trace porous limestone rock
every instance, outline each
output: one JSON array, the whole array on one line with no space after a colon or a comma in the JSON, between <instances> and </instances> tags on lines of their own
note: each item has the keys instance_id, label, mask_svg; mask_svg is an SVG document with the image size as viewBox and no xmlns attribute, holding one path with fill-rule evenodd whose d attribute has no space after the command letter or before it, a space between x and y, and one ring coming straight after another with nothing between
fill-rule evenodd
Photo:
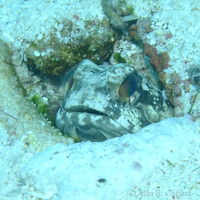
<instances>
[{"instance_id":1,"label":"porous limestone rock","mask_svg":"<svg viewBox=\"0 0 200 200\"><path fill-rule=\"evenodd\" d=\"M0 86L1 90L0 95L0 126L4 128L8 133L11 137L13 135L20 140L26 143L27 146L31 146L38 150L41 150L58 142L70 143L71 140L64 137L62 135L59 131L51 126L51 124L40 115L34 105L25 98L24 92L15 75L15 71L12 65L10 65L11 61L11 53L8 47L4 41L0 41Z\"/></svg>"},{"instance_id":2,"label":"porous limestone rock","mask_svg":"<svg viewBox=\"0 0 200 200\"><path fill-rule=\"evenodd\" d=\"M70 145L58 144L45 150L34 157L21 171L21 176L27 185L34 188L33 196L41 197L43 199L64 200L68 199L73 200L80 200L84 199L91 200L120 200L131 199L142 196L136 188L142 188L142 184L148 182L148 189L154 192L160 187L164 190L166 181L179 179L189 172L197 170L200 165L198 162L200 136L194 122L187 116L182 118L168 118L158 123L152 124L144 128L139 132L135 134L129 134L124 136L111 139L104 142L83 142ZM182 189L185 185L172 182L172 184L178 185L178 190ZM163 171L166 171L167 177L164 176ZM132 197L127 198L132 191ZM163 175L159 178L159 171ZM195 195L198 190L193 190ZM174 168L179 171L173 172ZM178 168L182 164L182 169ZM167 173L168 169L172 173ZM164 199L162 195L158 197ZM196 183L192 182L193 187ZM163 178L167 180L162 182ZM192 152L195 147L196 151ZM167 165L171 165L170 169Z\"/></svg>"},{"instance_id":3,"label":"porous limestone rock","mask_svg":"<svg viewBox=\"0 0 200 200\"><path fill-rule=\"evenodd\" d=\"M97 63L101 63L105 60L108 59L112 51L112 48L115 41L115 32L110 28L109 21L102 11L100 1L87 0L70 2L70 1L61 0L51 1L24 1L19 0L15 1L10 1L1 6L0 5L1 18L0 27L1 37L12 46L15 56L26 62L31 68L35 68L46 74L55 75L61 74L69 67L86 58L90 59ZM9 6L9 16L7 12Z\"/></svg>"}]
</instances>

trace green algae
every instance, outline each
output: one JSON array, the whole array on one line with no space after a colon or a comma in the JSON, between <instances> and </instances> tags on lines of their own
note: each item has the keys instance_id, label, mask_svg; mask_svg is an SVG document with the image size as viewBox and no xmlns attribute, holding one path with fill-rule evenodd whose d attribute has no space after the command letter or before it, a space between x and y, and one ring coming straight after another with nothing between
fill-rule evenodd
<instances>
[{"instance_id":1,"label":"green algae","mask_svg":"<svg viewBox=\"0 0 200 200\"><path fill-rule=\"evenodd\" d=\"M120 53L115 53L113 57L118 63L126 63L126 59L122 57Z\"/></svg>"},{"instance_id":2,"label":"green algae","mask_svg":"<svg viewBox=\"0 0 200 200\"><path fill-rule=\"evenodd\" d=\"M34 93L30 98L30 101L34 103L39 113L41 113L44 117L48 117L49 107L48 103L42 99L42 98L38 93Z\"/></svg>"}]
</instances>

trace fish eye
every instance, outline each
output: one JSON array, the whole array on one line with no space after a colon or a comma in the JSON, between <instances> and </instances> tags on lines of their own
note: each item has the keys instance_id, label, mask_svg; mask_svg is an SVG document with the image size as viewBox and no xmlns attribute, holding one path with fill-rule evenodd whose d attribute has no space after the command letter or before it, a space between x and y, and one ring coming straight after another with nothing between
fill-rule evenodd
<instances>
[{"instance_id":1,"label":"fish eye","mask_svg":"<svg viewBox=\"0 0 200 200\"><path fill-rule=\"evenodd\" d=\"M134 97L137 93L137 86L136 81L134 77L133 73L132 73L128 75L120 85L118 90L118 94L120 98L120 101L126 101L128 100L130 104L133 101Z\"/></svg>"},{"instance_id":2,"label":"fish eye","mask_svg":"<svg viewBox=\"0 0 200 200\"><path fill-rule=\"evenodd\" d=\"M74 82L74 77L73 79L74 73L76 68L73 68L69 70L66 75L64 79L65 92L67 93L71 88L73 86Z\"/></svg>"}]
</instances>

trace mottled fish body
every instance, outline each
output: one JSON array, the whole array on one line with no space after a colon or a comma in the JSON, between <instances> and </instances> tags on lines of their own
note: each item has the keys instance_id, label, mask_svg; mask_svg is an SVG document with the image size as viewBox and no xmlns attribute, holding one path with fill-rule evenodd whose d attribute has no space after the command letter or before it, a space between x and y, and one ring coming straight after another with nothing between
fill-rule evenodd
<instances>
[{"instance_id":1,"label":"mottled fish body","mask_svg":"<svg viewBox=\"0 0 200 200\"><path fill-rule=\"evenodd\" d=\"M147 125L161 120L173 116L173 110L167 100L162 96L162 92L141 75L131 66L127 64L107 65L102 65L98 66L94 63L88 60L83 60L77 67L73 69L67 74L66 83L66 95L64 104L59 110L57 114L56 121L57 127L65 134L80 141L84 141L88 140L93 141L103 141L110 138L121 136L125 134L138 132L143 127Z\"/></svg>"}]
</instances>

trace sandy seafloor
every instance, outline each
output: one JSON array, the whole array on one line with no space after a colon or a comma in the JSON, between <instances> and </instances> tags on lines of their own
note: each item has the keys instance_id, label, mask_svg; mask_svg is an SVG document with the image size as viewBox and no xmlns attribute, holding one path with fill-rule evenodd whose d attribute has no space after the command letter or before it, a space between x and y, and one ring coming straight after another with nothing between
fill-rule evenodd
<instances>
[{"instance_id":1,"label":"sandy seafloor","mask_svg":"<svg viewBox=\"0 0 200 200\"><path fill-rule=\"evenodd\" d=\"M110 187L107 191L106 189L98 190L92 195L92 190L89 185L87 187L85 181L80 179L80 189L74 190L69 186L76 183L77 180L70 179L70 184L65 184L62 179L58 184L55 180L51 180L54 186L49 185L48 175L48 167L40 166L40 163L36 161L35 165L39 164L35 171L29 166L27 169L33 170L33 182L27 175L21 175L26 178L23 180L20 174L21 167L25 166L36 153L48 147L61 142L66 144L73 142L60 136L59 131L53 128L40 116L36 112L33 105L24 101L21 92L17 87L16 79L6 63L0 62L0 84L1 88L0 97L1 101L0 104L0 200L27 200L31 199L36 200L44 199L77 200L101 200L144 200L148 199L169 200L175 199L184 200L195 200L200 198L200 166L199 155L200 151L199 128L200 127L198 117L199 109L197 103L196 111L194 111L196 122L188 121L166 121L165 127L168 127L165 133L169 135L169 140L160 140L162 150L158 151L158 157L152 154L152 163L159 161L155 168L150 168L138 175L140 182L131 189L123 182L117 186L121 188L121 195L107 195L117 191L116 187ZM198 23L200 20L200 4L199 0L190 1L184 0L180 1L168 0L163 1L143 0L133 0L136 14L140 17L146 17L150 16L151 10L156 8L156 15L154 15L152 26L154 30L147 36L150 44L157 44L157 51L161 51L167 50L170 56L170 64L172 67L165 70L170 77L171 73L176 72L181 76L183 80L188 78L187 70L193 66L200 65L200 26ZM20 38L34 38L37 34L38 27L34 27L29 29L24 32L22 26L29 27L28 12L22 11L35 7L44 11L42 16L59 15L52 6L45 11L45 4L52 3L51 1L29 1L29 7L23 6L24 0L12 1L8 1L0 0L1 19L0 26L0 34L4 41L11 43L16 47L22 44L16 40ZM196 88L191 86L191 92L184 95L178 100L185 104L185 115L190 107L189 101L190 96L195 94ZM149 159L149 154L146 153L144 144L140 150L142 157L141 162L148 166L144 159ZM170 149L169 141L178 143L171 147L174 152L174 157L164 152L164 147L169 145L166 151ZM67 195L74 195L74 197L62 196L62 191L60 188L62 184L69 187L64 189L73 191ZM76 177L76 173L80 172L81 161L76 166L77 169L70 168L71 172L70 177ZM165 41L165 29L166 24L173 35L172 39ZM107 176L111 178L115 176L115 173L127 174L127 171L116 169ZM92 160L94 155L102 151L101 147L95 149L96 152L87 157L88 162ZM97 10L94 14L94 7L100 5L91 0L91 2L94 6L90 12L97 16L101 16ZM62 10L65 1L59 0L56 8ZM177 139L170 136L173 130L178 130ZM17 23L19 19L14 18L21 12L21 24ZM106 173L106 159L101 171ZM149 176L142 181L142 177L147 171ZM56 160L55 167L64 161L62 160ZM87 8L88 1L83 1L84 9ZM34 144L28 145L28 140L35 140ZM183 135L188 139L188 142L176 142L184 140ZM75 7L78 1L72 1ZM37 16L32 16L33 20L37 20ZM47 28L51 22L45 22ZM42 24L42 20L38 22L38 26ZM152 128L151 131L156 131L156 128ZM1 56L6 53L4 50ZM64 167L59 170L66 170ZM40 176L42 173L46 177ZM84 172L87 173L87 167ZM84 10L82 14L84 17Z\"/></svg>"}]
</instances>

